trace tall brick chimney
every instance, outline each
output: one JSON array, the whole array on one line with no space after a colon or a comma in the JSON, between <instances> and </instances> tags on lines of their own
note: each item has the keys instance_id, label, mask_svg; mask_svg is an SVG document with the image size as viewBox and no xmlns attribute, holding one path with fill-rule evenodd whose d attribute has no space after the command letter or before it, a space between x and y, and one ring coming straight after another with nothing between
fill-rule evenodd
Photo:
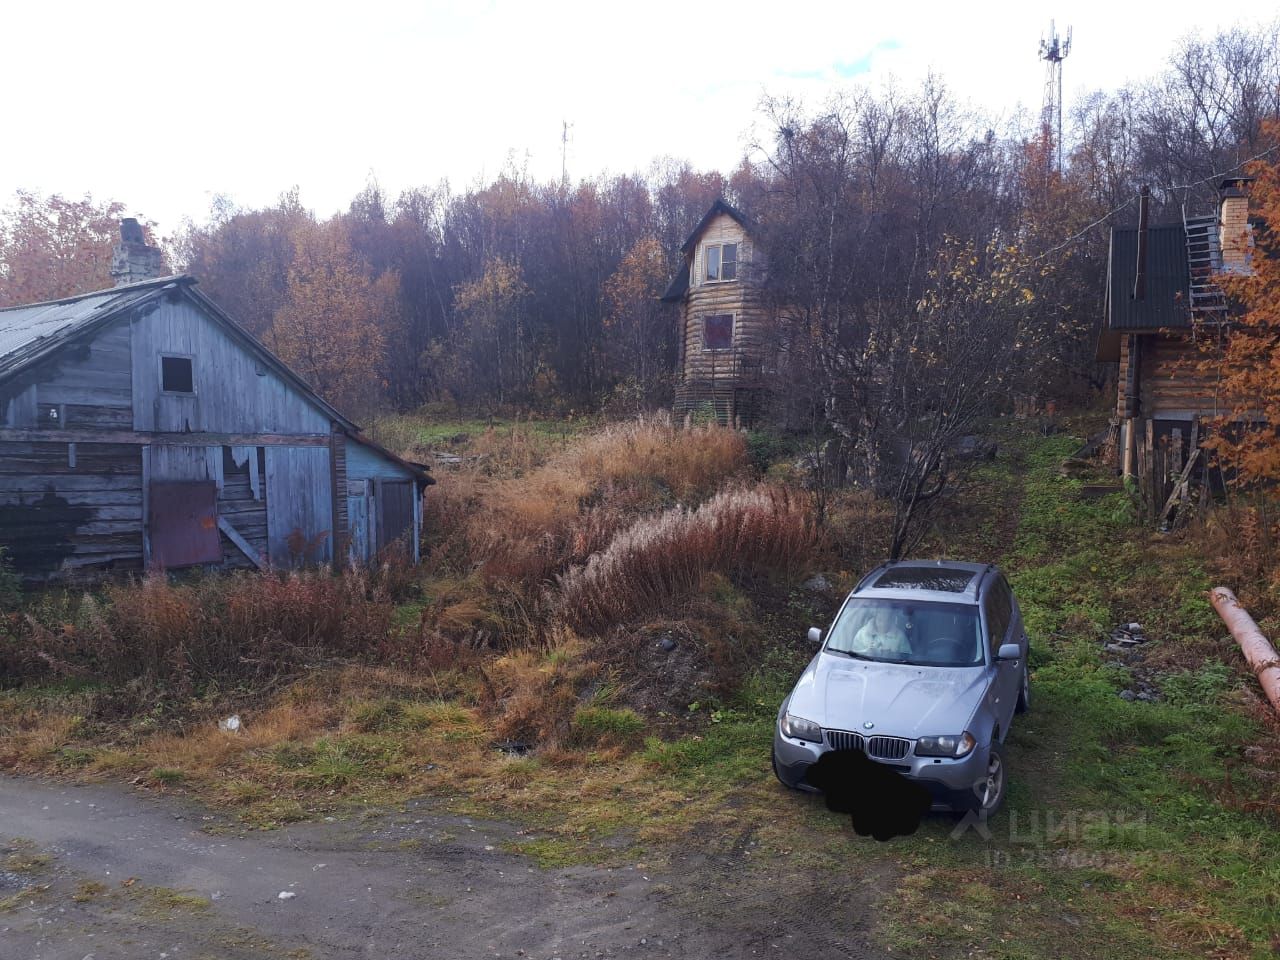
<instances>
[{"instance_id":1,"label":"tall brick chimney","mask_svg":"<svg viewBox=\"0 0 1280 960\"><path fill-rule=\"evenodd\" d=\"M111 272L116 287L156 278L164 275L164 263L161 249L147 244L142 228L136 218L126 218L121 221L120 228L121 241L113 248Z\"/></svg>"},{"instance_id":2,"label":"tall brick chimney","mask_svg":"<svg viewBox=\"0 0 1280 960\"><path fill-rule=\"evenodd\" d=\"M1219 187L1220 201L1218 223L1223 273L1248 273L1250 269L1250 259L1253 243L1252 232L1248 222L1248 186L1252 178L1236 177L1223 180Z\"/></svg>"}]
</instances>

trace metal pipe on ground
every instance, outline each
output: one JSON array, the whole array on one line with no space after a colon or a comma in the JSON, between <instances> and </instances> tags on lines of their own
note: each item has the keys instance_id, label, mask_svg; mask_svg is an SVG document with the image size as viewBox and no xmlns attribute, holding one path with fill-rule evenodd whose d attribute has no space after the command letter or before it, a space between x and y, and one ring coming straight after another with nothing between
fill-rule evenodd
<instances>
[{"instance_id":1,"label":"metal pipe on ground","mask_svg":"<svg viewBox=\"0 0 1280 960\"><path fill-rule=\"evenodd\" d=\"M1240 647L1251 669L1257 677L1265 695L1275 710L1280 714L1280 656L1230 589L1216 586L1210 593L1211 602Z\"/></svg>"}]
</instances>

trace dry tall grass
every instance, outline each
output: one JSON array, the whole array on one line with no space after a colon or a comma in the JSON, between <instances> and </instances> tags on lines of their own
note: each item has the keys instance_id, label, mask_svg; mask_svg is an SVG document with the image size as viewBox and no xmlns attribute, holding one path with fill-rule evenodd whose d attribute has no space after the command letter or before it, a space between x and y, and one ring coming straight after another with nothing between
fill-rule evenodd
<instances>
[{"instance_id":1,"label":"dry tall grass","mask_svg":"<svg viewBox=\"0 0 1280 960\"><path fill-rule=\"evenodd\" d=\"M108 585L98 597L87 595L61 604L48 604L0 622L0 673L15 677L90 677L117 683L143 677L185 691L212 682L259 682L291 673L309 661L324 655L385 654L394 609L385 592L359 570L337 578L322 570L279 575L239 574L206 577L178 585L156 575L138 583Z\"/></svg>"},{"instance_id":2,"label":"dry tall grass","mask_svg":"<svg viewBox=\"0 0 1280 960\"><path fill-rule=\"evenodd\" d=\"M715 425L688 430L674 428L668 421L649 419L611 426L593 433L524 475L491 477L481 460L467 470L443 475L428 504L427 527L436 540L432 558L440 570L465 574L478 570L485 579L514 585L529 602L536 602L555 576L606 546L616 533L644 514L676 503L702 500L727 481L744 473L749 463L745 442L739 433Z\"/></svg>"},{"instance_id":3,"label":"dry tall grass","mask_svg":"<svg viewBox=\"0 0 1280 960\"><path fill-rule=\"evenodd\" d=\"M658 516L639 520L613 538L608 547L560 577L561 613L576 630L599 631L639 615L655 613L696 592L704 576L713 572L740 578L792 570L806 562L818 544L818 532L805 501L785 489L763 486L726 490L695 509L676 507Z\"/></svg>"}]
</instances>

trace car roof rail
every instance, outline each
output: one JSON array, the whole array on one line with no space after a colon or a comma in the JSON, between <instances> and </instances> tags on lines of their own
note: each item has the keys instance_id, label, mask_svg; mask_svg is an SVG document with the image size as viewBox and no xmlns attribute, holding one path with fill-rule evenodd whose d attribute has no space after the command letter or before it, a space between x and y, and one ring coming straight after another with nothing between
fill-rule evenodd
<instances>
[{"instance_id":1,"label":"car roof rail","mask_svg":"<svg viewBox=\"0 0 1280 960\"><path fill-rule=\"evenodd\" d=\"M997 567L992 563L988 563L985 567L974 579L972 583L972 591L975 598L980 597L982 585L994 574L998 572Z\"/></svg>"}]
</instances>

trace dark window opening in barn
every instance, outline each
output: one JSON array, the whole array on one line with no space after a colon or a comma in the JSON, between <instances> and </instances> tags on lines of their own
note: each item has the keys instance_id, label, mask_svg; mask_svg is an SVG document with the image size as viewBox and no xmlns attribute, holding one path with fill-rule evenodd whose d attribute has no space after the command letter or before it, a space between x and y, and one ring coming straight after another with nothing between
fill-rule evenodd
<instances>
[{"instance_id":1,"label":"dark window opening in barn","mask_svg":"<svg viewBox=\"0 0 1280 960\"><path fill-rule=\"evenodd\" d=\"M728 314L712 315L704 317L704 332L703 341L705 350L726 350L731 348L733 343L733 315Z\"/></svg>"},{"instance_id":2,"label":"dark window opening in barn","mask_svg":"<svg viewBox=\"0 0 1280 960\"><path fill-rule=\"evenodd\" d=\"M191 358L178 356L161 356L161 368L162 390L167 393L177 393L190 394L194 393L194 386L193 363Z\"/></svg>"}]
</instances>

